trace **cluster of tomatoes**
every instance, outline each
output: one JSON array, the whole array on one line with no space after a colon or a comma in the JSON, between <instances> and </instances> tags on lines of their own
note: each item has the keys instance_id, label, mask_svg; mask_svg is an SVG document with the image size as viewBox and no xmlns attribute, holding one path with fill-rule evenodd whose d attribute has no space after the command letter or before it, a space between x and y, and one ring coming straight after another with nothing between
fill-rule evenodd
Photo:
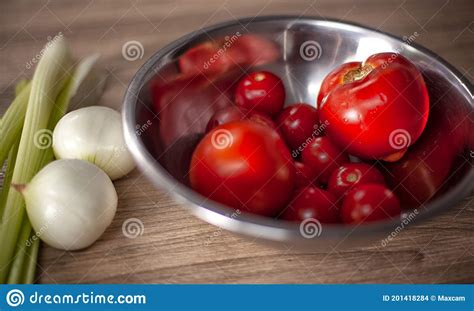
<instances>
[{"instance_id":1,"label":"cluster of tomatoes","mask_svg":"<svg viewBox=\"0 0 474 311\"><path fill-rule=\"evenodd\" d=\"M363 63L349 63L341 66L329 74L322 84L316 106L298 102L285 107L285 88L281 79L272 73L264 71L252 72L241 79L237 85L234 99L235 105L218 110L208 121L205 135L194 150L189 172L191 186L206 197L232 207L260 215L295 221L313 218L323 223L338 223L355 224L397 217L401 212L399 200L386 185L382 174L374 165L374 160L395 161L402 157L408 148L421 134L427 121L429 102L423 79L414 65L398 54L383 53L372 56ZM401 147L391 141L393 134L401 131L408 135L406 144ZM400 90L408 84L410 99L400 95ZM404 118L395 118L394 113L403 113Z\"/></svg>"}]
</instances>

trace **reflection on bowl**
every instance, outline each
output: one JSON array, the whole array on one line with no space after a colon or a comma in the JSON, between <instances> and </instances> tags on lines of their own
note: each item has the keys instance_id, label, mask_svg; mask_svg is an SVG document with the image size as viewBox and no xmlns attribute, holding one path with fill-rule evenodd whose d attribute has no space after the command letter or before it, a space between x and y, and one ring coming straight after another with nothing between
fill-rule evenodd
<instances>
[{"instance_id":1,"label":"reflection on bowl","mask_svg":"<svg viewBox=\"0 0 474 311\"><path fill-rule=\"evenodd\" d=\"M352 227L340 225L327 225L312 228L318 233L309 235L298 225L244 213L235 214L232 209L203 197L188 187L188 171L191 154L204 132L208 120L216 110L231 105L235 82L247 71L257 69L272 71L283 79L287 92L286 105L297 102L315 103L321 82L330 71L342 63L350 61L362 61L370 55L380 52L399 52L416 64L423 73L430 95L430 117L427 129L402 160L390 164L381 162L377 164L401 200L404 208L416 208L416 215L410 221L425 219L442 210L447 210L473 190L474 184L473 152L474 148L474 105L472 99L472 85L456 70L435 54L415 44L417 33L403 40L360 26L337 21L290 17L263 17L224 23L194 32L161 49L149 59L132 80L125 97L123 111L127 144L143 172L159 187L167 190L194 214L203 220L231 231L267 241L284 242L307 248L319 248L327 246L363 244L387 235L400 224L400 220ZM203 46L217 47L217 52L202 60L202 68L194 68L186 63L180 63L180 56L190 49ZM232 63L223 61L232 52Z\"/></svg>"}]
</instances>

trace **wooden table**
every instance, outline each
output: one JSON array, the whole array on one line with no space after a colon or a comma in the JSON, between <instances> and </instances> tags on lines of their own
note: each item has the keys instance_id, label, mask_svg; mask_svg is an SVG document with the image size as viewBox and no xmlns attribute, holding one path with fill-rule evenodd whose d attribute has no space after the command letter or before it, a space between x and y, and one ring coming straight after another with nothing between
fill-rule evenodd
<instances>
[{"instance_id":1,"label":"wooden table","mask_svg":"<svg viewBox=\"0 0 474 311\"><path fill-rule=\"evenodd\" d=\"M190 215L166 194L156 189L137 171L116 183L119 199L118 216L97 244L86 250L78 252L65 252L42 246L38 269L38 282L47 283L209 283L350 283L354 282L441 283L455 282L462 283L474 281L474 197L465 200L448 213L403 231L385 248L374 246L349 250L336 250L318 253L304 253L264 246L236 236L205 223ZM473 69L474 25L473 21L474 1L383 1L304 1L250 0L228 1L215 0L203 1L160 1L90 0L84 1L63 0L59 1L4 1L0 10L1 112L5 110L12 98L14 83L22 77L31 77L33 71L24 65L38 54L48 37L61 32L68 38L75 56L80 57L99 51L110 76L108 87L101 103L119 109L124 91L133 74L142 63L159 48L185 34L200 27L239 17L274 14L289 14L323 16L344 19L364 24L401 36L419 33L417 41L444 57L472 80ZM144 58L133 62L125 60L121 54L123 43L135 39L144 45ZM139 218L144 224L144 234L135 239L125 238L121 229L123 222L130 218Z\"/></svg>"}]
</instances>

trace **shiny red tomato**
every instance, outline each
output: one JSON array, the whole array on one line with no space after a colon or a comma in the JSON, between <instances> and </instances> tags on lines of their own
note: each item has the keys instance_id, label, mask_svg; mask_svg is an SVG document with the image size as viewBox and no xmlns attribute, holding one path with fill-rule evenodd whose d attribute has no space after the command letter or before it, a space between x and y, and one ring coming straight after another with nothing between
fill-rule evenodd
<instances>
[{"instance_id":1,"label":"shiny red tomato","mask_svg":"<svg viewBox=\"0 0 474 311\"><path fill-rule=\"evenodd\" d=\"M384 186L379 184L362 184L356 186L347 193L342 205L341 214L343 222L347 224L358 224L393 218L398 217L401 212L399 200L392 192Z\"/></svg>"},{"instance_id":2,"label":"shiny red tomato","mask_svg":"<svg viewBox=\"0 0 474 311\"><path fill-rule=\"evenodd\" d=\"M298 103L285 108L278 116L276 122L285 140L290 148L297 149L307 140L313 137L314 132L316 137L319 119L318 112L315 108L303 103Z\"/></svg>"},{"instance_id":3,"label":"shiny red tomato","mask_svg":"<svg viewBox=\"0 0 474 311\"><path fill-rule=\"evenodd\" d=\"M345 195L347 191L351 189L355 186L361 184L373 183L378 184L383 184L385 183L383 175L373 166L363 163L346 163L334 171L331 175L328 182L328 191L339 197Z\"/></svg>"},{"instance_id":4,"label":"shiny red tomato","mask_svg":"<svg viewBox=\"0 0 474 311\"><path fill-rule=\"evenodd\" d=\"M248 120L228 123L217 127L208 133L200 142L193 153L189 173L192 188L211 199L235 208L242 209L257 214L269 216L276 215L285 205L291 196L294 180L294 167L290 153L280 136L270 128Z\"/></svg>"},{"instance_id":5,"label":"shiny red tomato","mask_svg":"<svg viewBox=\"0 0 474 311\"><path fill-rule=\"evenodd\" d=\"M320 121L328 124L326 131L327 135L342 148L347 149L348 153L367 159L383 159L389 161L395 161L402 157L406 150L411 145L419 138L425 127L429 113L429 101L427 89L423 78L416 66L399 54L391 53L381 53L370 56L364 63L353 63L345 64L335 70L323 81L320 94L318 96L318 102Z\"/></svg>"},{"instance_id":6,"label":"shiny red tomato","mask_svg":"<svg viewBox=\"0 0 474 311\"><path fill-rule=\"evenodd\" d=\"M318 181L322 183L327 183L328 180L333 171L343 164L349 161L348 155L340 150L337 146L336 147L328 137L318 137L311 140L311 142L303 150L301 156L303 163L311 167L314 171Z\"/></svg>"},{"instance_id":7,"label":"shiny red tomato","mask_svg":"<svg viewBox=\"0 0 474 311\"><path fill-rule=\"evenodd\" d=\"M269 127L277 131L278 131L277 127L271 118L264 114L257 111L251 111L247 109L234 106L230 106L217 111L211 118L208 123L206 128L206 132L211 130L220 125L234 121L249 120Z\"/></svg>"},{"instance_id":8,"label":"shiny red tomato","mask_svg":"<svg viewBox=\"0 0 474 311\"><path fill-rule=\"evenodd\" d=\"M272 73L265 71L257 71L249 74L240 80L237 86L236 91L235 100L236 104L247 109L259 111L267 114L273 117L280 112L283 107L285 99L285 91L283 83L280 78Z\"/></svg>"},{"instance_id":9,"label":"shiny red tomato","mask_svg":"<svg viewBox=\"0 0 474 311\"><path fill-rule=\"evenodd\" d=\"M314 180L315 183L316 181L316 175L313 169L309 166L301 162L297 161L294 162L295 170L296 174L295 175L295 188L300 188L312 185Z\"/></svg>"},{"instance_id":10,"label":"shiny red tomato","mask_svg":"<svg viewBox=\"0 0 474 311\"><path fill-rule=\"evenodd\" d=\"M301 221L310 218L316 219L322 223L336 223L340 222L340 214L336 197L327 191L314 187L305 187L307 188L302 188L296 191L292 200L280 218L290 221Z\"/></svg>"}]
</instances>

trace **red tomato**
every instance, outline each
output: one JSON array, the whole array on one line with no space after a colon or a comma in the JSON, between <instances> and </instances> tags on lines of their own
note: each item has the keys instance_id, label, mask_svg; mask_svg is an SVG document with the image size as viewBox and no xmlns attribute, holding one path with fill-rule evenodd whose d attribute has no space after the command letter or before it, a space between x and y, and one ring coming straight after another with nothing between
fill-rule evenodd
<instances>
[{"instance_id":1,"label":"red tomato","mask_svg":"<svg viewBox=\"0 0 474 311\"><path fill-rule=\"evenodd\" d=\"M323 183L327 183L328 180L333 171L343 164L350 161L349 160L348 156L332 143L330 139L326 137L318 137L313 139L309 144L302 152L302 162L313 169L319 182Z\"/></svg>"},{"instance_id":2,"label":"red tomato","mask_svg":"<svg viewBox=\"0 0 474 311\"><path fill-rule=\"evenodd\" d=\"M382 174L374 167L364 163L346 163L334 171L331 175L328 182L328 191L339 197L345 195L347 191L351 189L355 186L361 184L373 183L380 184L384 184L384 178Z\"/></svg>"},{"instance_id":3,"label":"red tomato","mask_svg":"<svg viewBox=\"0 0 474 311\"><path fill-rule=\"evenodd\" d=\"M237 85L235 98L236 104L247 109L259 111L267 114L271 116L278 114L283 107L285 99L285 91L283 83L280 78L272 73L264 71L257 71L249 74L239 81L238 85Z\"/></svg>"},{"instance_id":4,"label":"red tomato","mask_svg":"<svg viewBox=\"0 0 474 311\"><path fill-rule=\"evenodd\" d=\"M234 121L249 120L269 127L277 131L278 130L276 125L271 118L264 114L257 111L253 111L235 106L230 106L217 111L211 118L208 123L206 129L206 133L218 126Z\"/></svg>"},{"instance_id":5,"label":"red tomato","mask_svg":"<svg viewBox=\"0 0 474 311\"><path fill-rule=\"evenodd\" d=\"M408 147L416 141L423 131L427 122L429 111L429 102L428 93L422 75L414 65L401 55L393 53L379 53L371 56L357 68L355 63L345 64L328 75L321 88L322 92L318 97L319 114L321 122L327 123L326 133L332 140L351 154L367 159L383 159L389 161L395 161L402 157Z\"/></svg>"},{"instance_id":6,"label":"red tomato","mask_svg":"<svg viewBox=\"0 0 474 311\"><path fill-rule=\"evenodd\" d=\"M192 188L211 199L235 208L240 208L256 214L271 216L277 214L280 209L284 207L291 195L294 181L294 167L290 153L279 134L268 127L249 121L238 121L221 125L205 135L193 153L189 174Z\"/></svg>"},{"instance_id":7,"label":"red tomato","mask_svg":"<svg viewBox=\"0 0 474 311\"><path fill-rule=\"evenodd\" d=\"M316 175L313 169L309 166L301 162L297 161L294 162L295 170L296 174L295 175L295 188L300 188L312 185L316 178Z\"/></svg>"},{"instance_id":8,"label":"red tomato","mask_svg":"<svg viewBox=\"0 0 474 311\"><path fill-rule=\"evenodd\" d=\"M347 193L347 194L342 205L341 214L343 222L347 224L357 224L370 222L392 218L399 216L401 212L399 200L392 192L384 186L379 184L362 184L355 187Z\"/></svg>"},{"instance_id":9,"label":"red tomato","mask_svg":"<svg viewBox=\"0 0 474 311\"><path fill-rule=\"evenodd\" d=\"M314 108L306 104L298 103L285 108L278 116L276 122L285 140L290 148L297 149L307 140L313 138L313 133L316 134L316 130L319 122L318 111Z\"/></svg>"},{"instance_id":10,"label":"red tomato","mask_svg":"<svg viewBox=\"0 0 474 311\"><path fill-rule=\"evenodd\" d=\"M287 208L281 216L281 218L290 221L302 221L309 218L317 219L320 223L336 223L340 222L339 210L336 197L327 191L314 187L305 187L307 188L302 188L296 191L292 200Z\"/></svg>"}]
</instances>

